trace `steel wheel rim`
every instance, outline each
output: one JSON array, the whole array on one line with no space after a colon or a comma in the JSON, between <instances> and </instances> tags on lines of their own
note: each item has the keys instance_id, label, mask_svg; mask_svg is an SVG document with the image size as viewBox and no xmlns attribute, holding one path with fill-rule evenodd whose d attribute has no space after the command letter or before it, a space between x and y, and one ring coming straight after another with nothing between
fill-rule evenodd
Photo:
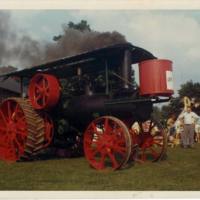
<instances>
[{"instance_id":1,"label":"steel wheel rim","mask_svg":"<svg viewBox=\"0 0 200 200\"><path fill-rule=\"evenodd\" d=\"M24 153L25 144L28 132L27 131L27 126L24 112L20 106L16 101L7 99L3 102L0 107L0 153L1 159L8 161L15 161L19 159Z\"/></svg>"},{"instance_id":2,"label":"steel wheel rim","mask_svg":"<svg viewBox=\"0 0 200 200\"><path fill-rule=\"evenodd\" d=\"M89 162L91 166L98 170L102 170L109 169L115 170L120 168L124 166L128 160L130 156L131 150L131 141L129 133L127 128L122 121L114 117L105 116L96 119L90 124L84 134L84 150L86 158Z\"/></svg>"}]
</instances>

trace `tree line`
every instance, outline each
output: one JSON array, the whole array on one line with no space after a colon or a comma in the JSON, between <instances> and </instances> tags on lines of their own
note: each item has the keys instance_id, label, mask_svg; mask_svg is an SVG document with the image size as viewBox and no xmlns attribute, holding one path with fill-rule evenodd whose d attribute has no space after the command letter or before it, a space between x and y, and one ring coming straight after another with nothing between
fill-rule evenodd
<instances>
[{"instance_id":1,"label":"tree line","mask_svg":"<svg viewBox=\"0 0 200 200\"><path fill-rule=\"evenodd\" d=\"M167 119L171 116L174 115L177 117L182 111L184 107L184 103L183 99L186 95L191 100L192 106L192 110L198 114L199 116L200 114L200 83L198 82L194 82L191 80L181 85L179 90L178 91L178 96L176 97L172 97L168 105L163 105L161 108L156 106L154 107L153 116L156 119L161 119L161 121L164 125L165 124Z\"/></svg>"}]
</instances>

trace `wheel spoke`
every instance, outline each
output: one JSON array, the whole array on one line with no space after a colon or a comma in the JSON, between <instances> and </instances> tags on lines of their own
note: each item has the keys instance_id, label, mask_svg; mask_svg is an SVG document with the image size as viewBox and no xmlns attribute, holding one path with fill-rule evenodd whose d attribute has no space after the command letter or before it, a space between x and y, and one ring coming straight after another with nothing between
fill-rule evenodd
<instances>
[{"instance_id":1,"label":"wheel spoke","mask_svg":"<svg viewBox=\"0 0 200 200\"><path fill-rule=\"evenodd\" d=\"M42 87L44 90L45 86L45 79L43 77L42 82Z\"/></svg>"},{"instance_id":2,"label":"wheel spoke","mask_svg":"<svg viewBox=\"0 0 200 200\"><path fill-rule=\"evenodd\" d=\"M96 133L97 131L98 133L97 128L94 122L91 124L93 129L95 132Z\"/></svg>"},{"instance_id":3,"label":"wheel spoke","mask_svg":"<svg viewBox=\"0 0 200 200\"><path fill-rule=\"evenodd\" d=\"M17 123L20 122L25 121L25 117L24 113L20 110L17 110L19 111L14 114L12 119L17 121Z\"/></svg>"},{"instance_id":4,"label":"wheel spoke","mask_svg":"<svg viewBox=\"0 0 200 200\"><path fill-rule=\"evenodd\" d=\"M15 119L16 115L18 112L17 112L19 105L17 103L12 114L11 118L12 120Z\"/></svg>"},{"instance_id":5,"label":"wheel spoke","mask_svg":"<svg viewBox=\"0 0 200 200\"><path fill-rule=\"evenodd\" d=\"M119 140L117 143L117 145L121 146L126 144L124 140Z\"/></svg>"},{"instance_id":6,"label":"wheel spoke","mask_svg":"<svg viewBox=\"0 0 200 200\"><path fill-rule=\"evenodd\" d=\"M123 131L122 127L117 127L112 131L116 133L115 134L119 135L120 133L120 136L123 132Z\"/></svg>"},{"instance_id":7,"label":"wheel spoke","mask_svg":"<svg viewBox=\"0 0 200 200\"><path fill-rule=\"evenodd\" d=\"M111 152L107 152L108 155L111 160L113 168L116 169L119 165L113 154Z\"/></svg>"},{"instance_id":8,"label":"wheel spoke","mask_svg":"<svg viewBox=\"0 0 200 200\"><path fill-rule=\"evenodd\" d=\"M12 143L12 148L11 146L12 152L12 156L9 158L15 160L19 159L20 155L23 153L22 150L21 146L19 144L16 140L13 140Z\"/></svg>"},{"instance_id":9,"label":"wheel spoke","mask_svg":"<svg viewBox=\"0 0 200 200\"><path fill-rule=\"evenodd\" d=\"M5 124L7 124L7 121L2 111L0 109L0 113Z\"/></svg>"},{"instance_id":10,"label":"wheel spoke","mask_svg":"<svg viewBox=\"0 0 200 200\"><path fill-rule=\"evenodd\" d=\"M22 137L26 137L27 135L26 129L18 128L17 127L17 131L16 134L22 136Z\"/></svg>"},{"instance_id":11,"label":"wheel spoke","mask_svg":"<svg viewBox=\"0 0 200 200\"><path fill-rule=\"evenodd\" d=\"M122 155L124 155L126 152L126 147L122 147L117 145L114 146L114 151L121 154Z\"/></svg>"},{"instance_id":12,"label":"wheel spoke","mask_svg":"<svg viewBox=\"0 0 200 200\"><path fill-rule=\"evenodd\" d=\"M124 144L125 142L125 137L124 139L123 135L119 134L121 135L119 135L116 133L112 135L112 137L114 141L115 142L119 144Z\"/></svg>"},{"instance_id":13,"label":"wheel spoke","mask_svg":"<svg viewBox=\"0 0 200 200\"><path fill-rule=\"evenodd\" d=\"M14 138L12 141L15 146L16 144L16 149L17 147L19 151L20 150L22 153L23 149L21 146L23 144L19 143L20 142L16 139L18 138Z\"/></svg>"},{"instance_id":14,"label":"wheel spoke","mask_svg":"<svg viewBox=\"0 0 200 200\"><path fill-rule=\"evenodd\" d=\"M26 127L26 125L25 116L23 115L20 116L18 116L17 120L15 122L16 131L16 135L20 136L25 137L27 136ZM17 115L19 115L20 111L21 112L20 108L18 108L19 112L16 112L15 119Z\"/></svg>"},{"instance_id":15,"label":"wheel spoke","mask_svg":"<svg viewBox=\"0 0 200 200\"><path fill-rule=\"evenodd\" d=\"M38 93L36 96L36 101L40 100L43 96L42 97L42 93Z\"/></svg>"},{"instance_id":16,"label":"wheel spoke","mask_svg":"<svg viewBox=\"0 0 200 200\"><path fill-rule=\"evenodd\" d=\"M99 164L101 169L105 168L105 162L106 154L103 152L101 152L101 158Z\"/></svg>"},{"instance_id":17,"label":"wheel spoke","mask_svg":"<svg viewBox=\"0 0 200 200\"><path fill-rule=\"evenodd\" d=\"M42 97L42 105L45 105L46 103L46 96L44 94Z\"/></svg>"},{"instance_id":18,"label":"wheel spoke","mask_svg":"<svg viewBox=\"0 0 200 200\"><path fill-rule=\"evenodd\" d=\"M112 129L109 124L109 119L107 118L105 118L104 129L105 134L111 134L112 130Z\"/></svg>"},{"instance_id":19,"label":"wheel spoke","mask_svg":"<svg viewBox=\"0 0 200 200\"><path fill-rule=\"evenodd\" d=\"M99 154L99 151L95 148L96 149L92 148L90 149L89 149L87 153L88 153L89 159L94 160L97 158L95 157L98 152Z\"/></svg>"},{"instance_id":20,"label":"wheel spoke","mask_svg":"<svg viewBox=\"0 0 200 200\"><path fill-rule=\"evenodd\" d=\"M40 91L43 89L38 83L35 83L35 87Z\"/></svg>"},{"instance_id":21,"label":"wheel spoke","mask_svg":"<svg viewBox=\"0 0 200 200\"><path fill-rule=\"evenodd\" d=\"M8 117L9 121L10 120L12 116L11 110L10 101L7 101L7 105Z\"/></svg>"},{"instance_id":22,"label":"wheel spoke","mask_svg":"<svg viewBox=\"0 0 200 200\"><path fill-rule=\"evenodd\" d=\"M42 80L42 86L44 90L46 87L46 79L44 77Z\"/></svg>"},{"instance_id":23,"label":"wheel spoke","mask_svg":"<svg viewBox=\"0 0 200 200\"><path fill-rule=\"evenodd\" d=\"M99 150L95 148L96 149L92 149L91 152L92 157L96 157L95 156L99 151Z\"/></svg>"},{"instance_id":24,"label":"wheel spoke","mask_svg":"<svg viewBox=\"0 0 200 200\"><path fill-rule=\"evenodd\" d=\"M49 87L48 82L46 79L45 86L45 90L48 92L49 91Z\"/></svg>"}]
</instances>

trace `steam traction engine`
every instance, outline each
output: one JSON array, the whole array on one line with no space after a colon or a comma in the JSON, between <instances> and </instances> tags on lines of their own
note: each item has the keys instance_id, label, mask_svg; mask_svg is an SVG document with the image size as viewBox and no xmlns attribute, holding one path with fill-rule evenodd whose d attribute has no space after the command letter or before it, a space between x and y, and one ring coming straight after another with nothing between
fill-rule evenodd
<instances>
[{"instance_id":1,"label":"steam traction engine","mask_svg":"<svg viewBox=\"0 0 200 200\"><path fill-rule=\"evenodd\" d=\"M154 103L169 101L170 97L173 93L172 82L172 62L168 60L160 60L144 49L134 46L129 43L125 43L99 49L74 56L61 59L34 67L18 71L3 75L4 78L11 77L18 77L21 81L21 98L12 97L5 100L0 107L0 159L8 161L15 161L29 159L46 151L52 154L60 154L64 157L79 155L84 151L85 156L91 166L97 169L104 169L106 168L117 169L124 167L128 161L132 159L136 156L142 161L149 160L156 161L161 160L166 150L166 136L162 128L156 120L151 119L152 108ZM133 82L134 71L131 65L139 63L139 71L140 85L139 87Z\"/></svg>"}]
</instances>

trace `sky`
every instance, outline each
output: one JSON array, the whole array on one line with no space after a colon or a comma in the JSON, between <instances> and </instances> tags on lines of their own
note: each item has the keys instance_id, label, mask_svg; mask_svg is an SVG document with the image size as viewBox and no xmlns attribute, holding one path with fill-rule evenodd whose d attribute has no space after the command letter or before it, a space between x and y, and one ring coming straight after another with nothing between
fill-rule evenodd
<instances>
[{"instance_id":1,"label":"sky","mask_svg":"<svg viewBox=\"0 0 200 200\"><path fill-rule=\"evenodd\" d=\"M92 29L103 32L106 31L118 31L126 37L127 41L132 43L133 45L141 47L149 51L159 58L164 59L168 59L173 61L174 79L174 84L175 90L179 89L181 84L191 80L195 82L199 82L200 78L200 10L37 10L33 11L29 10L21 11L23 10L10 10L13 26L17 32L29 35L34 39L44 41L42 40L52 41L52 37L61 33L62 33L62 24L72 21L76 23L83 19L88 21L88 23ZM137 66L134 66L137 75L138 71Z\"/></svg>"}]
</instances>

